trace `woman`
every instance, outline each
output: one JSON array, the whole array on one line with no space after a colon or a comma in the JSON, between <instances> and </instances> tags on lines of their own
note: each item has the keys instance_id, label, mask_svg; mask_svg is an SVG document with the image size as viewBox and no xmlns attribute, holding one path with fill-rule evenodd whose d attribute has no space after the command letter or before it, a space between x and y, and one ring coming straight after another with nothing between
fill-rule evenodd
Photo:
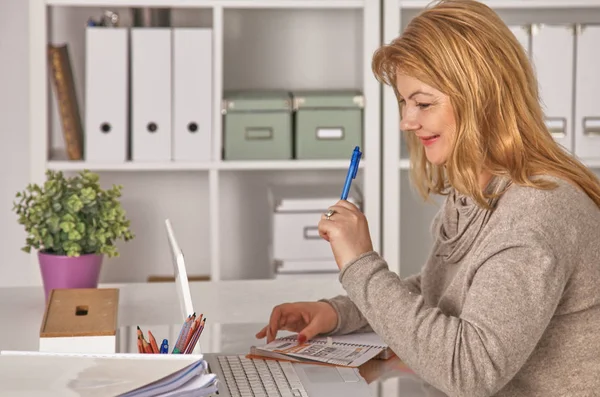
<instances>
[{"instance_id":1,"label":"woman","mask_svg":"<svg viewBox=\"0 0 600 397\"><path fill-rule=\"evenodd\" d=\"M407 133L414 184L425 197L432 193L448 195L432 225L435 241L430 257L419 275L403 280L389 270L385 260L373 251L365 218L354 205L342 200L332 207L334 214L322 218L319 224L320 235L329 242L341 272L339 278L348 295L313 303L307 302L285 304L275 307L268 326L256 335L272 340L280 328L298 332L301 340L320 334L340 334L372 329L384 339L398 356L428 383L450 396L586 396L599 393L600 385L600 186L597 177L556 144L545 126L533 70L522 47L501 19L488 7L472 0L444 1L414 17L401 36L375 53L372 67L378 79L394 88L401 107L401 129Z\"/></svg>"}]
</instances>

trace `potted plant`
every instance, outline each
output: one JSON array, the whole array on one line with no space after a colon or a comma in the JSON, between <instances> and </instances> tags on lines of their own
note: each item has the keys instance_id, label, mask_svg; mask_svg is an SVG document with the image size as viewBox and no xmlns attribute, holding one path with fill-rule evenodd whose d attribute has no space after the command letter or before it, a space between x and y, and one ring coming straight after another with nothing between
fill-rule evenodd
<instances>
[{"instance_id":1,"label":"potted plant","mask_svg":"<svg viewBox=\"0 0 600 397\"><path fill-rule=\"evenodd\" d=\"M82 171L72 177L65 177L61 171L47 170L44 186L29 184L25 190L17 193L13 209L18 216L18 223L23 225L27 234L26 243L22 250L29 253L32 248L38 250L38 256L46 300L51 290L58 288L97 288L100 270L104 256L114 257L119 255L114 242L120 239L127 241L134 237L130 229L130 222L127 218L119 200L122 186L116 185L105 191L99 185L99 176L87 170Z\"/></svg>"}]
</instances>

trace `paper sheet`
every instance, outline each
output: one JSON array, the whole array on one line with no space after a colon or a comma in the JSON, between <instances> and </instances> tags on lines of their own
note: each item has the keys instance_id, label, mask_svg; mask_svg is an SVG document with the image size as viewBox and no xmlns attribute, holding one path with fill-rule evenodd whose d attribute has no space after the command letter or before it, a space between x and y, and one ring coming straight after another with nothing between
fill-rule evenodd
<instances>
[{"instance_id":1,"label":"paper sheet","mask_svg":"<svg viewBox=\"0 0 600 397\"><path fill-rule=\"evenodd\" d=\"M154 382L182 369L200 359L192 356L188 359L166 360L162 359L154 360L143 358L138 359L134 358L130 359L68 355L64 356L47 354L0 354L0 384L3 395L47 397L103 397L109 395L116 396Z\"/></svg>"}]
</instances>

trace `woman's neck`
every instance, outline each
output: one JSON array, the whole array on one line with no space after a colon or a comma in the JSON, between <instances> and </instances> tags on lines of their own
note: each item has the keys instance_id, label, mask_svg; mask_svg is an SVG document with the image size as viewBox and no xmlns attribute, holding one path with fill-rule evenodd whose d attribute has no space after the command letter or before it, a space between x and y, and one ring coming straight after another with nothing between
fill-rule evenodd
<instances>
[{"instance_id":1,"label":"woman's neck","mask_svg":"<svg viewBox=\"0 0 600 397\"><path fill-rule=\"evenodd\" d=\"M479 176L479 183L482 190L485 190L492 177L492 174L489 172L484 170L484 171L481 172Z\"/></svg>"}]
</instances>

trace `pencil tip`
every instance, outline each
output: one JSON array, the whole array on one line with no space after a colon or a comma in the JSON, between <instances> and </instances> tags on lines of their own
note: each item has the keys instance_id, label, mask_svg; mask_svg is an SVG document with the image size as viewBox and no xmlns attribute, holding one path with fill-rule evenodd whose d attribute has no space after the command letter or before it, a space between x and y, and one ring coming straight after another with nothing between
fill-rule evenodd
<instances>
[{"instance_id":1,"label":"pencil tip","mask_svg":"<svg viewBox=\"0 0 600 397\"><path fill-rule=\"evenodd\" d=\"M140 330L139 324L137 327L138 330Z\"/></svg>"}]
</instances>

